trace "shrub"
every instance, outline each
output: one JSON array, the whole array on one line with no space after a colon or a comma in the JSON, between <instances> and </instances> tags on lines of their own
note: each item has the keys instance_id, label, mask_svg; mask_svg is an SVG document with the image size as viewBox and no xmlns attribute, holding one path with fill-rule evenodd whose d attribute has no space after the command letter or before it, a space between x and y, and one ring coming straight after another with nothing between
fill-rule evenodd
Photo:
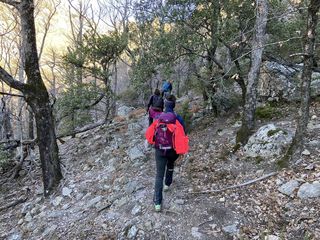
<instances>
[{"instance_id":1,"label":"shrub","mask_svg":"<svg viewBox=\"0 0 320 240\"><path fill-rule=\"evenodd\" d=\"M259 119L271 119L278 116L281 116L281 113L276 108L269 105L267 105L265 106L257 107L256 109L255 116Z\"/></svg>"},{"instance_id":2,"label":"shrub","mask_svg":"<svg viewBox=\"0 0 320 240\"><path fill-rule=\"evenodd\" d=\"M190 131L190 127L192 122L192 113L189 109L189 101L186 101L182 103L177 112L178 112L178 113L183 119L185 124L186 130L186 132L188 132Z\"/></svg>"},{"instance_id":3,"label":"shrub","mask_svg":"<svg viewBox=\"0 0 320 240\"><path fill-rule=\"evenodd\" d=\"M5 150L1 147L0 148L0 169L4 169L8 168L8 167L10 164L11 155L9 151Z\"/></svg>"},{"instance_id":4,"label":"shrub","mask_svg":"<svg viewBox=\"0 0 320 240\"><path fill-rule=\"evenodd\" d=\"M126 106L130 106L135 107L139 105L139 100L140 96L138 92L139 91L137 91L133 89L127 89L127 90L118 95L118 99L122 101Z\"/></svg>"}]
</instances>

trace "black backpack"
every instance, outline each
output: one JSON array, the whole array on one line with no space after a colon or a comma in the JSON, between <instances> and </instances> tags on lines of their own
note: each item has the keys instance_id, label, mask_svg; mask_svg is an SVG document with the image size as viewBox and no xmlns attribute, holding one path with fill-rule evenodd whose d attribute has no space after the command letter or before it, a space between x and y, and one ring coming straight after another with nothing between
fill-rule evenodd
<instances>
[{"instance_id":1,"label":"black backpack","mask_svg":"<svg viewBox=\"0 0 320 240\"><path fill-rule=\"evenodd\" d=\"M153 95L152 106L153 107L162 109L163 107L163 101L162 97L157 95Z\"/></svg>"}]
</instances>

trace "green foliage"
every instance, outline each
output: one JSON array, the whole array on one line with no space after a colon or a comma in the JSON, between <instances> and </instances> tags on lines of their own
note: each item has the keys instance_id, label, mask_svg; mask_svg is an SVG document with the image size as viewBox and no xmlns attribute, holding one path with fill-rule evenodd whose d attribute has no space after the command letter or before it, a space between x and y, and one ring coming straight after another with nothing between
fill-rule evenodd
<instances>
[{"instance_id":1,"label":"green foliage","mask_svg":"<svg viewBox=\"0 0 320 240\"><path fill-rule=\"evenodd\" d=\"M2 169L7 168L7 167L9 164L10 158L12 157L12 153L11 155L10 152L3 149L3 147L0 147L0 169Z\"/></svg>"},{"instance_id":2,"label":"green foliage","mask_svg":"<svg viewBox=\"0 0 320 240\"><path fill-rule=\"evenodd\" d=\"M260 163L264 160L262 156L256 156L254 159L257 165L258 164Z\"/></svg>"},{"instance_id":3,"label":"green foliage","mask_svg":"<svg viewBox=\"0 0 320 240\"><path fill-rule=\"evenodd\" d=\"M259 119L271 119L275 117L281 116L281 112L276 108L268 104L269 105L258 107L256 109L255 116Z\"/></svg>"},{"instance_id":4,"label":"green foliage","mask_svg":"<svg viewBox=\"0 0 320 240\"><path fill-rule=\"evenodd\" d=\"M88 83L88 84L83 83L81 84L75 84L68 87L65 92L61 93L61 96L57 99L56 110L58 117L62 122L60 129L61 133L67 133L75 129L74 128L83 126L91 122L91 115L89 110L92 103L93 103L98 99L102 92L105 92L106 89L98 88L92 84Z\"/></svg>"},{"instance_id":5,"label":"green foliage","mask_svg":"<svg viewBox=\"0 0 320 240\"><path fill-rule=\"evenodd\" d=\"M84 77L90 76L103 81L107 86L109 83L108 79L110 75L110 67L126 48L128 39L125 34L120 35L116 32L108 32L108 34L101 34L99 35L94 32L89 31L84 35L83 42L76 46L72 49L70 48L68 53L63 57L66 65L70 65L76 68L76 71L82 71Z\"/></svg>"},{"instance_id":6,"label":"green foliage","mask_svg":"<svg viewBox=\"0 0 320 240\"><path fill-rule=\"evenodd\" d=\"M283 132L286 136L288 133L280 128L276 128L278 129L270 130L267 132L267 136L270 137L274 135L279 132Z\"/></svg>"},{"instance_id":7,"label":"green foliage","mask_svg":"<svg viewBox=\"0 0 320 240\"><path fill-rule=\"evenodd\" d=\"M305 29L305 21L306 11L301 9L299 14L288 14L288 8L293 6L288 6L287 2L276 0L272 0L270 6L270 13L269 20L267 25L267 29L268 35L270 39L269 41L278 44L271 44L266 47L265 51L273 54L274 55L278 55L278 57L287 58L288 55L298 52L303 51L302 37L304 33L302 29ZM300 58L296 59L296 60L300 61Z\"/></svg>"},{"instance_id":8,"label":"green foliage","mask_svg":"<svg viewBox=\"0 0 320 240\"><path fill-rule=\"evenodd\" d=\"M118 95L118 99L120 99L126 106L130 106L137 107L138 105L138 101L140 93L134 89L127 89L127 90Z\"/></svg>"},{"instance_id":9,"label":"green foliage","mask_svg":"<svg viewBox=\"0 0 320 240\"><path fill-rule=\"evenodd\" d=\"M178 114L183 118L185 125L186 128L186 132L189 132L191 130L192 118L192 113L189 109L189 103L190 102L186 101L182 103L182 104L178 110Z\"/></svg>"}]
</instances>

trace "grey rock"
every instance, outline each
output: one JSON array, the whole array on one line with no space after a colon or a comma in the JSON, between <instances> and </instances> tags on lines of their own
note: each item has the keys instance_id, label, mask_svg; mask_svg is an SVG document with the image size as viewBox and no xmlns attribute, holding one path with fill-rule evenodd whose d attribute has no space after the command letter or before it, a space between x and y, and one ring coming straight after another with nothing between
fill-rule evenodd
<instances>
[{"instance_id":1,"label":"grey rock","mask_svg":"<svg viewBox=\"0 0 320 240\"><path fill-rule=\"evenodd\" d=\"M128 182L125 187L125 191L127 194L131 194L132 193L137 189L138 183L137 181L130 181L132 182Z\"/></svg>"},{"instance_id":2,"label":"grey rock","mask_svg":"<svg viewBox=\"0 0 320 240\"><path fill-rule=\"evenodd\" d=\"M55 230L59 227L56 225L51 225L51 226L45 229L42 235L42 237L44 237L55 232Z\"/></svg>"},{"instance_id":3,"label":"grey rock","mask_svg":"<svg viewBox=\"0 0 320 240\"><path fill-rule=\"evenodd\" d=\"M223 231L231 235L235 235L239 233L239 228L238 230L237 224L231 224L233 225L224 226L222 229Z\"/></svg>"},{"instance_id":4,"label":"grey rock","mask_svg":"<svg viewBox=\"0 0 320 240\"><path fill-rule=\"evenodd\" d=\"M144 126L136 122L128 124L128 130L131 132L138 132L143 130Z\"/></svg>"},{"instance_id":5,"label":"grey rock","mask_svg":"<svg viewBox=\"0 0 320 240\"><path fill-rule=\"evenodd\" d=\"M44 190L42 186L38 186L35 191L35 192L37 195L41 195L44 194Z\"/></svg>"},{"instance_id":6,"label":"grey rock","mask_svg":"<svg viewBox=\"0 0 320 240\"><path fill-rule=\"evenodd\" d=\"M291 196L296 188L299 186L299 182L296 180L292 180L284 184L280 187L279 186L278 191L288 196Z\"/></svg>"},{"instance_id":7,"label":"grey rock","mask_svg":"<svg viewBox=\"0 0 320 240\"><path fill-rule=\"evenodd\" d=\"M199 228L197 227L192 227L191 230L191 235L196 239L203 239L203 234L199 232Z\"/></svg>"},{"instance_id":8,"label":"grey rock","mask_svg":"<svg viewBox=\"0 0 320 240\"><path fill-rule=\"evenodd\" d=\"M178 199L174 201L175 203L179 205L182 205L186 202L182 199Z\"/></svg>"},{"instance_id":9,"label":"grey rock","mask_svg":"<svg viewBox=\"0 0 320 240\"><path fill-rule=\"evenodd\" d=\"M281 239L277 236L273 235L268 235L266 236L265 236L264 240L279 240Z\"/></svg>"},{"instance_id":10,"label":"grey rock","mask_svg":"<svg viewBox=\"0 0 320 240\"><path fill-rule=\"evenodd\" d=\"M70 194L72 193L72 189L71 189L67 187L63 187L62 191L62 195L65 196L71 197Z\"/></svg>"},{"instance_id":11,"label":"grey rock","mask_svg":"<svg viewBox=\"0 0 320 240\"><path fill-rule=\"evenodd\" d=\"M298 97L297 88L297 84L293 81L294 76L297 76L297 70L274 62L266 61L262 67L265 71L261 72L258 84L257 90L259 96L261 96L275 100L282 98L289 100L294 99Z\"/></svg>"},{"instance_id":12,"label":"grey rock","mask_svg":"<svg viewBox=\"0 0 320 240\"><path fill-rule=\"evenodd\" d=\"M33 206L34 205L29 202L28 202L24 204L23 205L21 209L21 212L24 216L30 209L31 211L31 209Z\"/></svg>"},{"instance_id":13,"label":"grey rock","mask_svg":"<svg viewBox=\"0 0 320 240\"><path fill-rule=\"evenodd\" d=\"M152 231L153 227L153 224L151 220L149 220L144 223L144 227L146 231Z\"/></svg>"},{"instance_id":14,"label":"grey rock","mask_svg":"<svg viewBox=\"0 0 320 240\"><path fill-rule=\"evenodd\" d=\"M142 207L139 205L138 205L134 206L135 207L131 210L131 214L134 215L139 215L137 214L141 213Z\"/></svg>"},{"instance_id":15,"label":"grey rock","mask_svg":"<svg viewBox=\"0 0 320 240\"><path fill-rule=\"evenodd\" d=\"M22 234L18 232L11 234L8 238L8 240L22 240Z\"/></svg>"},{"instance_id":16,"label":"grey rock","mask_svg":"<svg viewBox=\"0 0 320 240\"><path fill-rule=\"evenodd\" d=\"M117 115L120 116L124 117L128 117L129 113L133 110L135 109L132 107L122 106L118 108L117 111Z\"/></svg>"},{"instance_id":17,"label":"grey rock","mask_svg":"<svg viewBox=\"0 0 320 240\"><path fill-rule=\"evenodd\" d=\"M306 149L301 153L301 154L305 156L307 156L311 155L310 151Z\"/></svg>"},{"instance_id":18,"label":"grey rock","mask_svg":"<svg viewBox=\"0 0 320 240\"><path fill-rule=\"evenodd\" d=\"M89 201L86 207L89 208L101 201L102 197L103 196L98 196Z\"/></svg>"},{"instance_id":19,"label":"grey rock","mask_svg":"<svg viewBox=\"0 0 320 240\"><path fill-rule=\"evenodd\" d=\"M320 183L316 182L314 183L305 183L301 185L299 189L297 194L299 198L303 199L310 198L320 197Z\"/></svg>"},{"instance_id":20,"label":"grey rock","mask_svg":"<svg viewBox=\"0 0 320 240\"><path fill-rule=\"evenodd\" d=\"M293 135L291 131L286 129L286 130L278 127L273 124L269 124L259 128L257 132L249 138L248 143L244 146L244 151L247 156L253 157L257 157L259 156L265 158L276 156L279 156L290 142L291 142Z\"/></svg>"},{"instance_id":21,"label":"grey rock","mask_svg":"<svg viewBox=\"0 0 320 240\"><path fill-rule=\"evenodd\" d=\"M129 229L128 234L129 235L127 235L129 239L134 239L136 236L138 232L138 228L134 225Z\"/></svg>"},{"instance_id":22,"label":"grey rock","mask_svg":"<svg viewBox=\"0 0 320 240\"><path fill-rule=\"evenodd\" d=\"M63 197L59 196L57 197L53 200L52 199L52 203L55 207L59 205L60 205L63 199Z\"/></svg>"},{"instance_id":23,"label":"grey rock","mask_svg":"<svg viewBox=\"0 0 320 240\"><path fill-rule=\"evenodd\" d=\"M138 146L135 146L131 148L127 151L127 153L131 161L141 158L144 158L145 156L144 151L143 153L143 149L138 148ZM143 145L142 147L144 147Z\"/></svg>"},{"instance_id":24,"label":"grey rock","mask_svg":"<svg viewBox=\"0 0 320 240\"><path fill-rule=\"evenodd\" d=\"M25 221L30 222L32 221L32 215L28 212L25 217Z\"/></svg>"}]
</instances>

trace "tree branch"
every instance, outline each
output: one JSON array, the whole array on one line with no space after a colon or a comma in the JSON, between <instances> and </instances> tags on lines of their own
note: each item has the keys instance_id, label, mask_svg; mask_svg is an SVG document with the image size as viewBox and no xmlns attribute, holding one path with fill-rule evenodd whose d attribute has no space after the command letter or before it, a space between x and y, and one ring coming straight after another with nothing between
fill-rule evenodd
<instances>
[{"instance_id":1,"label":"tree branch","mask_svg":"<svg viewBox=\"0 0 320 240\"><path fill-rule=\"evenodd\" d=\"M9 208L14 207L19 204L23 203L27 201L28 197L23 197L19 198L19 199L4 206L0 208L0 212Z\"/></svg>"},{"instance_id":2,"label":"tree branch","mask_svg":"<svg viewBox=\"0 0 320 240\"><path fill-rule=\"evenodd\" d=\"M18 7L20 3L20 2L15 1L11 0L0 0L0 2L10 5L16 8L18 8Z\"/></svg>"},{"instance_id":3,"label":"tree branch","mask_svg":"<svg viewBox=\"0 0 320 240\"><path fill-rule=\"evenodd\" d=\"M15 94L3 92L0 91L0 95L5 95L17 97L21 97L24 98L24 96L22 95Z\"/></svg>"},{"instance_id":4,"label":"tree branch","mask_svg":"<svg viewBox=\"0 0 320 240\"><path fill-rule=\"evenodd\" d=\"M4 81L7 84L11 87L18 90L22 92L25 91L26 84L20 82L16 80L5 70L0 66L0 80Z\"/></svg>"},{"instance_id":5,"label":"tree branch","mask_svg":"<svg viewBox=\"0 0 320 240\"><path fill-rule=\"evenodd\" d=\"M191 192L191 194L201 194L216 193L223 192L223 191L236 188L249 185L265 179L269 177L273 176L277 174L277 172L272 172L256 179L251 180L243 183L241 184L231 186L216 190L205 191L195 192Z\"/></svg>"}]
</instances>

